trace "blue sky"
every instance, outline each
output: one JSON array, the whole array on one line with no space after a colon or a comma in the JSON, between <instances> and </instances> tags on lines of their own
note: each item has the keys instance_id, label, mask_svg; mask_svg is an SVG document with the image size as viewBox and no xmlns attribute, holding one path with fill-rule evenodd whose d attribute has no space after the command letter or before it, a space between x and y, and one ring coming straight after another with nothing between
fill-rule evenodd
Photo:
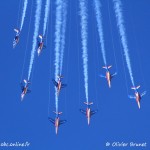
<instances>
[{"instance_id":1,"label":"blue sky","mask_svg":"<svg viewBox=\"0 0 150 150\"><path fill-rule=\"evenodd\" d=\"M123 12L133 74L136 85L141 85L140 92L145 90L148 91L141 101L141 109L139 110L135 100L128 99L128 94L133 94L133 91L130 90L131 84L122 49L114 12L113 7L113 2L109 0L110 8L110 16L111 26L109 22L109 15L107 1L101 0L102 6L102 11L106 57L108 64L112 65L111 73L117 71L117 76L112 81L112 88L109 90L106 80L99 77L99 74L103 74L106 72L102 69L103 63L97 30L95 14L92 1L88 1L88 51L89 59L88 63L89 73L89 101L93 101L92 109L98 109L98 113L92 116L90 126L87 125L87 121L85 116L79 112L80 108L87 108L84 104L85 98L82 61L81 37L80 30L79 1L68 0L68 7L66 41L63 68L63 73L64 77L63 82L67 84L67 87L61 91L59 99L59 110L63 112L60 118L68 120L65 124L60 126L58 134L56 137L54 126L49 122L48 117L56 117L52 112L55 108L54 86L51 80L54 76L54 53L55 11L56 6L53 0L51 2L51 7L48 28L48 33L45 40L46 46L39 58L35 56L30 88L32 92L26 96L23 102L19 101L21 92L20 85L21 80L27 77L31 50L34 25L35 0L33 2L32 15L31 12L31 1L29 1L25 22L20 37L20 41L16 48L12 50L12 42L15 34L12 29L16 27L21 16L18 17L18 11L21 15L21 10L19 11L19 0L12 1L6 0L1 2L2 9L0 9L1 25L0 31L1 35L0 66L0 80L1 84L0 105L1 122L0 127L0 142L31 142L29 149L55 149L75 150L108 149L113 150L113 146L109 148L105 146L106 142L135 142L140 143L147 142L146 150L150 150L150 123L148 115L150 114L149 87L150 82L149 77L150 70L148 65L150 54L149 50L150 16L150 1L146 0L142 1L138 0L126 1L128 0L121 0L123 4ZM45 0L43 0L42 10L42 14L40 22L40 34L43 30L43 21ZM114 150L121 150L123 149L118 147ZM128 150L135 149L128 147ZM29 24L31 15L31 24ZM111 39L111 30L113 37Z\"/></svg>"}]
</instances>

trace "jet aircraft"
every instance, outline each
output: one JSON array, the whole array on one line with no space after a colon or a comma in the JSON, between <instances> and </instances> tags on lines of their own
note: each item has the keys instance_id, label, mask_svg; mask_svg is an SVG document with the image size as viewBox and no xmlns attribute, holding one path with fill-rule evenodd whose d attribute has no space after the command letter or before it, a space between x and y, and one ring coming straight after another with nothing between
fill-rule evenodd
<instances>
[{"instance_id":1,"label":"jet aircraft","mask_svg":"<svg viewBox=\"0 0 150 150\"><path fill-rule=\"evenodd\" d=\"M59 75L58 77L58 81L56 82L53 78L52 81L55 86L56 86L57 90L57 94L59 95L61 88L63 88L67 86L67 84L63 84L61 80L62 77L63 79L63 76Z\"/></svg>"},{"instance_id":2,"label":"jet aircraft","mask_svg":"<svg viewBox=\"0 0 150 150\"><path fill-rule=\"evenodd\" d=\"M144 91L144 92L140 94L138 91L139 87L140 88L140 84L139 86L133 87L130 88L133 89L135 91L135 95L134 96L130 95L129 94L129 98L133 99L131 98L136 99L137 105L138 103L138 107L140 110L140 103L141 99L146 93L146 91Z\"/></svg>"},{"instance_id":3,"label":"jet aircraft","mask_svg":"<svg viewBox=\"0 0 150 150\"><path fill-rule=\"evenodd\" d=\"M51 117L48 118L51 122L52 123L55 125L55 130L57 136L58 133L58 129L60 125L66 122L66 120L60 120L59 114L60 115L63 113L61 112L57 112L53 111L56 115L55 119L49 118Z\"/></svg>"},{"instance_id":4,"label":"jet aircraft","mask_svg":"<svg viewBox=\"0 0 150 150\"><path fill-rule=\"evenodd\" d=\"M28 88L28 84L29 86L30 82L24 79L23 82L24 82L24 86L22 82L21 84L21 91L22 89L21 98L21 102L24 98L24 97L26 94L31 92Z\"/></svg>"},{"instance_id":5,"label":"jet aircraft","mask_svg":"<svg viewBox=\"0 0 150 150\"><path fill-rule=\"evenodd\" d=\"M83 103L87 105L87 106L86 110L82 109L80 109L80 112L84 114L85 115L86 115L88 123L88 126L90 124L90 120L91 116L95 114L98 110L91 110L90 106L94 103L92 102L85 102Z\"/></svg>"},{"instance_id":6,"label":"jet aircraft","mask_svg":"<svg viewBox=\"0 0 150 150\"><path fill-rule=\"evenodd\" d=\"M100 75L100 77L103 77L107 79L108 85L110 89L111 86L111 80L116 74L117 76L117 73L111 74L109 70L112 66L103 66L102 68L106 69L106 75L104 76L105 75Z\"/></svg>"},{"instance_id":7,"label":"jet aircraft","mask_svg":"<svg viewBox=\"0 0 150 150\"><path fill-rule=\"evenodd\" d=\"M14 30L16 33L15 37L13 41L13 48L15 48L19 41L20 30L15 28Z\"/></svg>"}]
</instances>

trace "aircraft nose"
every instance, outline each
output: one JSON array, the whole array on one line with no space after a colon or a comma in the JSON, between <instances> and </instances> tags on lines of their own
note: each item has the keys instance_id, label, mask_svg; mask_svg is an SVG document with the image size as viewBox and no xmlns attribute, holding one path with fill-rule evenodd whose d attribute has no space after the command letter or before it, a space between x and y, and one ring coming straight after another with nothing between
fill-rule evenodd
<instances>
[{"instance_id":1,"label":"aircraft nose","mask_svg":"<svg viewBox=\"0 0 150 150\"><path fill-rule=\"evenodd\" d=\"M56 130L56 136L58 133L58 127L56 127L55 132Z\"/></svg>"},{"instance_id":2,"label":"aircraft nose","mask_svg":"<svg viewBox=\"0 0 150 150\"><path fill-rule=\"evenodd\" d=\"M88 118L88 126L90 123L90 118Z\"/></svg>"}]
</instances>

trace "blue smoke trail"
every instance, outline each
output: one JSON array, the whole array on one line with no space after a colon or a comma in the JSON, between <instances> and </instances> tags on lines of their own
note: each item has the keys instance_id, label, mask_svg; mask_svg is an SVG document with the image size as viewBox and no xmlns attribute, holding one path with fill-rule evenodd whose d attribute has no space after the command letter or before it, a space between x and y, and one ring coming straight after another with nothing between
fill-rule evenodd
<instances>
[{"instance_id":1,"label":"blue smoke trail","mask_svg":"<svg viewBox=\"0 0 150 150\"><path fill-rule=\"evenodd\" d=\"M40 21L41 10L42 2L41 0L37 0L36 3L37 7L36 8L35 17L34 32L33 39L33 43L32 48L30 61L28 75L28 79L29 81L30 77L32 69L34 58L36 50L36 46L38 33L39 29Z\"/></svg>"},{"instance_id":2,"label":"blue smoke trail","mask_svg":"<svg viewBox=\"0 0 150 150\"><path fill-rule=\"evenodd\" d=\"M99 0L94 0L95 13L96 13L97 26L98 30L99 38L100 42L99 40L101 47L101 48L103 59L105 66L107 65L106 60L105 48L104 43L104 41L103 28L102 21L101 6L101 4Z\"/></svg>"},{"instance_id":3,"label":"blue smoke trail","mask_svg":"<svg viewBox=\"0 0 150 150\"><path fill-rule=\"evenodd\" d=\"M67 5L65 0L63 2L62 14L63 12L62 19L62 24L61 39L61 46L60 51L61 49L60 54L61 54L60 57L60 74L62 74L63 59L64 54L65 42L65 37L66 27L66 23L67 9Z\"/></svg>"},{"instance_id":4,"label":"blue smoke trail","mask_svg":"<svg viewBox=\"0 0 150 150\"><path fill-rule=\"evenodd\" d=\"M123 45L124 54L126 59L127 67L129 71L131 81L133 86L135 85L134 82L132 71L130 59L129 54L128 44L127 42L126 31L125 29L123 16L122 11L122 4L120 0L113 0L114 4L114 8L117 21L117 24L118 26L121 39L122 47Z\"/></svg>"},{"instance_id":5,"label":"blue smoke trail","mask_svg":"<svg viewBox=\"0 0 150 150\"><path fill-rule=\"evenodd\" d=\"M28 0L24 0L24 4L23 9L21 21L20 30L21 31L23 26L26 13L27 6L28 2Z\"/></svg>"},{"instance_id":6,"label":"blue smoke trail","mask_svg":"<svg viewBox=\"0 0 150 150\"><path fill-rule=\"evenodd\" d=\"M81 31L82 47L83 52L82 54L83 62L83 66L84 80L85 85L84 83L85 90L86 100L88 103L88 56L87 41L87 2L84 0L79 0L80 4L80 8L81 24L80 22L81 27Z\"/></svg>"},{"instance_id":7,"label":"blue smoke trail","mask_svg":"<svg viewBox=\"0 0 150 150\"><path fill-rule=\"evenodd\" d=\"M57 82L57 77L59 74L59 67L60 59L59 61L60 55L60 49L61 33L62 17L62 0L57 0L56 3L56 15L55 30L55 59L54 63L55 67L55 79ZM55 86L55 98L56 112L58 112L58 100L57 89Z\"/></svg>"},{"instance_id":8,"label":"blue smoke trail","mask_svg":"<svg viewBox=\"0 0 150 150\"><path fill-rule=\"evenodd\" d=\"M47 0L45 6L45 14L44 19L43 32L43 37L45 35L47 24L49 15L50 5L50 0Z\"/></svg>"}]
</instances>

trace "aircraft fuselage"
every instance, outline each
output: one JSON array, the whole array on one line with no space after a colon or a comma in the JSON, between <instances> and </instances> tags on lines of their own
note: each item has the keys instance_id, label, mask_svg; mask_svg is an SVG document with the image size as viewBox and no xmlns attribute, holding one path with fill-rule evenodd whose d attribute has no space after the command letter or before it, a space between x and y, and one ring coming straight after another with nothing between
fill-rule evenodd
<instances>
[{"instance_id":1,"label":"aircraft fuselage","mask_svg":"<svg viewBox=\"0 0 150 150\"><path fill-rule=\"evenodd\" d=\"M111 82L111 76L109 71L106 72L106 77L109 87L111 87L110 80Z\"/></svg>"},{"instance_id":2,"label":"aircraft fuselage","mask_svg":"<svg viewBox=\"0 0 150 150\"><path fill-rule=\"evenodd\" d=\"M90 120L91 112L90 108L87 108L86 113L87 118L88 122L88 126L90 124Z\"/></svg>"}]
</instances>

